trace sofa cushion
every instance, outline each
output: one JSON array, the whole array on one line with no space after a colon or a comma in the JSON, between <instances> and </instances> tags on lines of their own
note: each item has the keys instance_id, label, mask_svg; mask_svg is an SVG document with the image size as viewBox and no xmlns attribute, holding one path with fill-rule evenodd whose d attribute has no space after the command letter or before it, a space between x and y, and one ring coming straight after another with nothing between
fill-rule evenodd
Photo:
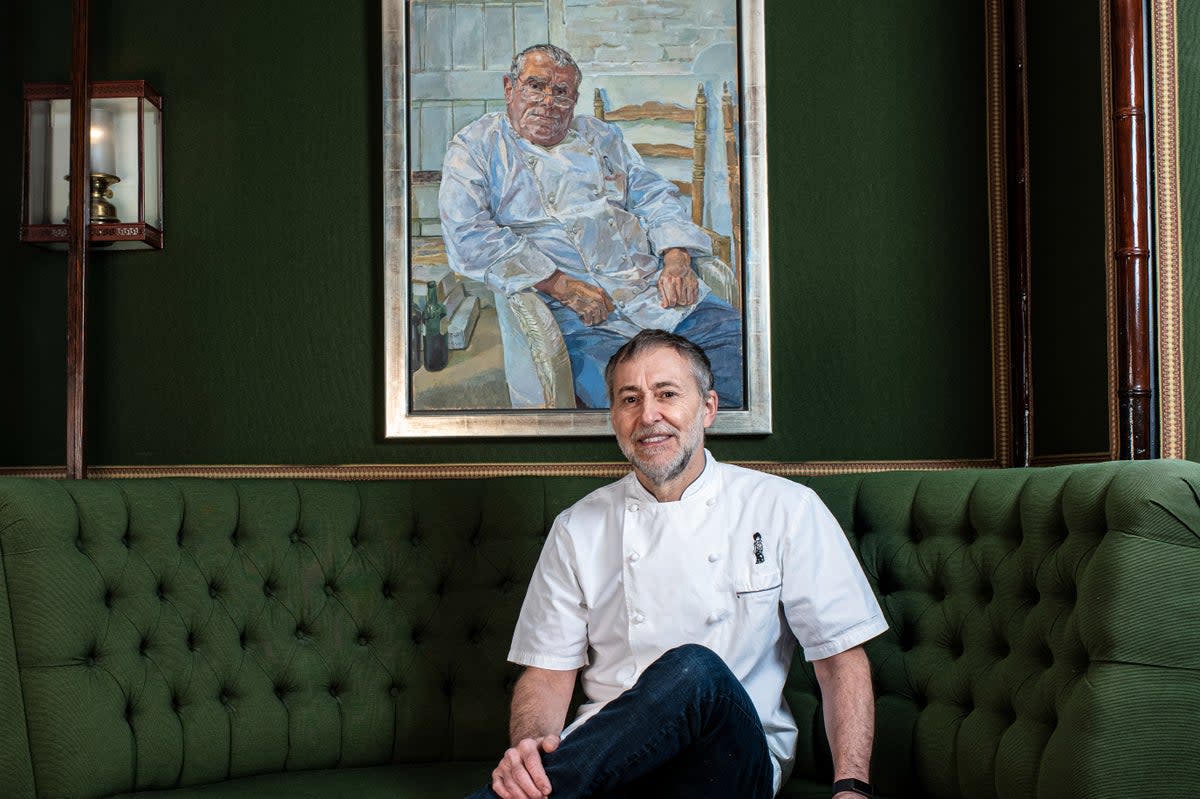
<instances>
[{"instance_id":1,"label":"sofa cushion","mask_svg":"<svg viewBox=\"0 0 1200 799\"><path fill-rule=\"evenodd\" d=\"M452 762L441 764L414 764L277 773L246 777L210 784L170 790L117 794L113 799L340 799L450 799L464 796L488 784L495 762Z\"/></svg>"}]
</instances>

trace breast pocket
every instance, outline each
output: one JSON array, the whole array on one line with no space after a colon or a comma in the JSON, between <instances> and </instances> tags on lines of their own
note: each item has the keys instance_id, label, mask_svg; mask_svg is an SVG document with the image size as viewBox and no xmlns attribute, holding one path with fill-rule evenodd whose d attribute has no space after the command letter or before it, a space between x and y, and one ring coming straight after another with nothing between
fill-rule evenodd
<instances>
[{"instance_id":1,"label":"breast pocket","mask_svg":"<svg viewBox=\"0 0 1200 799\"><path fill-rule=\"evenodd\" d=\"M757 570L751 569L749 574L735 583L735 592L737 613L743 624L753 628L760 628L776 622L780 617L779 607L782 583L780 570Z\"/></svg>"},{"instance_id":2,"label":"breast pocket","mask_svg":"<svg viewBox=\"0 0 1200 799\"><path fill-rule=\"evenodd\" d=\"M606 155L602 159L602 175L605 195L608 201L623 207L625 203L628 186L628 175Z\"/></svg>"}]
</instances>

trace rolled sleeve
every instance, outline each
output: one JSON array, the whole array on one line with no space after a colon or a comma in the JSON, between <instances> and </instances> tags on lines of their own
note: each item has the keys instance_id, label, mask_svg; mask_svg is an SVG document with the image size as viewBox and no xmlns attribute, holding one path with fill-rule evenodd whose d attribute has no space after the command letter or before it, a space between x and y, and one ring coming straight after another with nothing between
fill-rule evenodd
<instances>
[{"instance_id":1,"label":"rolled sleeve","mask_svg":"<svg viewBox=\"0 0 1200 799\"><path fill-rule=\"evenodd\" d=\"M560 519L554 525L543 549L526 594L514 633L508 660L520 665L561 670L576 669L587 664L588 633L587 609L577 576L575 554L570 540Z\"/></svg>"},{"instance_id":2,"label":"rolled sleeve","mask_svg":"<svg viewBox=\"0 0 1200 799\"><path fill-rule=\"evenodd\" d=\"M784 581L781 599L789 625L808 661L824 659L859 645L884 632L888 626L881 609L857 559L837 521L815 494L810 492L802 512L794 522L798 532L791 537L784 553Z\"/></svg>"}]
</instances>

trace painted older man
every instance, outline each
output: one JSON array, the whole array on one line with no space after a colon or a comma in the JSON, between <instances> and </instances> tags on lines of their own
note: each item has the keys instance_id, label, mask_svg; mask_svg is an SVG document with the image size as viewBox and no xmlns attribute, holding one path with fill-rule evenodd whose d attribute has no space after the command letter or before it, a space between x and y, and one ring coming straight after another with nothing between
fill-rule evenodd
<instances>
[{"instance_id":1,"label":"painted older man","mask_svg":"<svg viewBox=\"0 0 1200 799\"><path fill-rule=\"evenodd\" d=\"M649 168L613 125L589 116L574 117L582 73L567 51L542 43L518 53L503 80L507 111L488 114L459 131L451 140L444 160L439 206L450 266L456 273L481 281L504 296L533 289L541 293L562 332L571 361L576 397L584 407L608 407L603 368L619 347L643 329L665 329L690 338L705 349L711 360L724 407L744 405L741 315L697 277L694 259L712 257L711 237L693 223L674 185Z\"/></svg>"}]
</instances>

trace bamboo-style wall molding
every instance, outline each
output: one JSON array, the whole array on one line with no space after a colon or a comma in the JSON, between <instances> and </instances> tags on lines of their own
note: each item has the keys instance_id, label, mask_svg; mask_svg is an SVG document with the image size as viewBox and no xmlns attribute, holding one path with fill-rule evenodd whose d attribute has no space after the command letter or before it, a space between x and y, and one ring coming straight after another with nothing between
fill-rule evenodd
<instances>
[{"instance_id":1,"label":"bamboo-style wall molding","mask_svg":"<svg viewBox=\"0 0 1200 799\"><path fill-rule=\"evenodd\" d=\"M1111 103L1114 155L1114 194L1116 214L1116 250L1112 253L1117 305L1118 427L1120 458L1146 459L1158 456L1156 388L1154 382L1156 352L1153 339L1154 291L1150 224L1153 183L1149 150L1148 82L1147 53L1149 21L1142 0L1112 0L1110 7L1111 65Z\"/></svg>"}]
</instances>

